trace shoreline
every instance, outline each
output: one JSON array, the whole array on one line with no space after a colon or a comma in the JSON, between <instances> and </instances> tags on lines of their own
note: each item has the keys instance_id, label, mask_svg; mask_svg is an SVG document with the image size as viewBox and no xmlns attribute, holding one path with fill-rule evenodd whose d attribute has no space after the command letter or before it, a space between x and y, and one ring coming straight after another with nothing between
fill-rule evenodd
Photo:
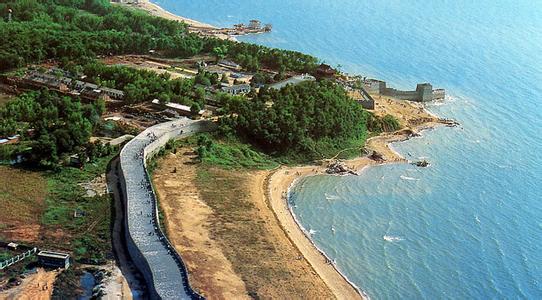
<instances>
[{"instance_id":1,"label":"shoreline","mask_svg":"<svg viewBox=\"0 0 542 300\"><path fill-rule=\"evenodd\" d=\"M181 22L185 23L188 27L193 29L200 30L219 29L219 28L210 24L178 15L171 12L163 8L159 4L154 3L150 0L141 0L137 3L114 3L121 5L141 10L146 12L154 16L174 21ZM238 40L235 37L225 34L218 33L212 35L218 39L236 41Z\"/></svg>"},{"instance_id":2,"label":"shoreline","mask_svg":"<svg viewBox=\"0 0 542 300\"><path fill-rule=\"evenodd\" d=\"M218 27L209 24L192 19L186 17L180 16L166 10L157 4L149 0L141 0L136 4L121 4L126 5L132 7L138 8L142 10L146 11L155 16L164 18L170 20L176 21L183 22L190 26L196 27L216 29Z\"/></svg>"},{"instance_id":3,"label":"shoreline","mask_svg":"<svg viewBox=\"0 0 542 300\"><path fill-rule=\"evenodd\" d=\"M359 287L355 283L348 279L348 278L339 268L333 259L326 254L324 250L317 246L315 242L312 239L309 231L302 225L294 211L292 206L288 204L288 208L297 225L309 240L312 245L318 252L325 257L325 258L341 277L352 286L361 297L363 299L369 299L369 296ZM302 179L309 176L304 177L296 178L289 187L287 193L286 198L287 202L290 198L290 192L293 187ZM362 170L366 168L368 166L364 166Z\"/></svg>"},{"instance_id":4,"label":"shoreline","mask_svg":"<svg viewBox=\"0 0 542 300\"><path fill-rule=\"evenodd\" d=\"M282 166L271 172L268 178L266 187L267 199L269 205L283 229L293 243L338 299L351 299L356 298L369 299L368 295L345 275L327 254L315 244L310 235L297 218L289 201L291 190L302 178L319 175L330 175L325 172L326 168L325 164L315 164L294 167ZM413 137L418 136L423 130L430 130L440 126L447 125L445 121L424 109L424 113L431 114L435 119L410 128L403 129L393 133L385 133L368 139L366 143L367 149L380 152L386 159L382 161L375 161L366 156L345 160L344 163L358 174L368 168L388 164L409 163L410 161L391 148L391 144L408 140Z\"/></svg>"},{"instance_id":5,"label":"shoreline","mask_svg":"<svg viewBox=\"0 0 542 300\"><path fill-rule=\"evenodd\" d=\"M307 176L326 175L325 171L326 167L322 164L291 167L282 166L270 172L264 182L265 200L285 234L331 291L339 299L370 299L367 295L344 275L324 251L313 242L309 234L298 220L288 202L290 190L299 180ZM407 110L403 111L399 108L400 115L396 116L407 126L397 132L385 133L366 139L366 149L377 152L382 155L384 161L374 161L367 156L359 157L345 161L346 165L351 169L359 172L368 167L393 163L408 163L410 162L389 146L393 143L405 141L425 130L448 124L446 120L440 118L417 104L403 100L399 100L388 97L379 96L375 101L381 104L374 112L381 115L397 108L392 106L399 104L405 107L405 103L419 111L415 112ZM143 10L155 16L186 23L190 28L216 29L218 27L174 14L153 3L149 0L143 0L136 4L127 6ZM218 34L214 36L221 39L237 40L235 38L224 34ZM412 121L418 122L417 117L426 117L421 123L411 124Z\"/></svg>"}]
</instances>

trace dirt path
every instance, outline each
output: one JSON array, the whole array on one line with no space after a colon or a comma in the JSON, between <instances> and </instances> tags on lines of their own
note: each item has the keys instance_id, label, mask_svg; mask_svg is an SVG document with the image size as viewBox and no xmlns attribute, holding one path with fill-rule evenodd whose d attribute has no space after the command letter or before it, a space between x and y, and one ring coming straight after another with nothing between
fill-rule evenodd
<instances>
[{"instance_id":1,"label":"dirt path","mask_svg":"<svg viewBox=\"0 0 542 300\"><path fill-rule=\"evenodd\" d=\"M182 256L187 266L191 283L196 290L201 291L208 299L248 299L245 285L239 276L235 273L231 264L225 256L217 242L210 237L209 227L213 212L201 199L195 183L196 177L196 166L192 164L193 154L187 149L178 150L179 155L171 154L162 161L161 166L153 173L153 180L158 196L161 208L166 216L165 221L168 237L177 250Z\"/></svg>"},{"instance_id":2,"label":"dirt path","mask_svg":"<svg viewBox=\"0 0 542 300\"><path fill-rule=\"evenodd\" d=\"M0 299L13 300L47 300L51 299L53 288L53 284L58 273L59 272L53 271L47 272L39 267L37 273L30 275L22 281L21 285L0 293Z\"/></svg>"}]
</instances>

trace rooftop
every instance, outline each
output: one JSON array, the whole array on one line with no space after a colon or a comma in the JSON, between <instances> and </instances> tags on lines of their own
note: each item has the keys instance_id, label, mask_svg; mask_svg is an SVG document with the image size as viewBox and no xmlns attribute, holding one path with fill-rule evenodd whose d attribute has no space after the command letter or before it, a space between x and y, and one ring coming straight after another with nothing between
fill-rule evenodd
<instances>
[{"instance_id":1,"label":"rooftop","mask_svg":"<svg viewBox=\"0 0 542 300\"><path fill-rule=\"evenodd\" d=\"M38 256L42 256L46 257L62 259L67 259L69 258L69 254L57 252L49 251L40 251L38 254Z\"/></svg>"}]
</instances>

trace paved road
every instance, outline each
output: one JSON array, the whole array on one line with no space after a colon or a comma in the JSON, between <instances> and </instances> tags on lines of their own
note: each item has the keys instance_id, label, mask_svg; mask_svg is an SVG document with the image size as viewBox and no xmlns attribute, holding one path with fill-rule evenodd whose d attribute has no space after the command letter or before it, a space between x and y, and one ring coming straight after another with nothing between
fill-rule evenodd
<instances>
[{"instance_id":1,"label":"paved road","mask_svg":"<svg viewBox=\"0 0 542 300\"><path fill-rule=\"evenodd\" d=\"M208 121L194 121L187 119L182 119L175 121L163 123L147 129L126 144L120 154L120 177L125 199L125 226L126 230L125 235L130 255L145 278L152 298L173 299L185 299L202 298L189 287L186 269L180 257L163 234L158 225L158 212L156 204L156 198L146 168L145 162L153 153L161 148L169 140L175 138L186 137L198 132L210 131L214 126Z\"/></svg>"},{"instance_id":2,"label":"paved road","mask_svg":"<svg viewBox=\"0 0 542 300\"><path fill-rule=\"evenodd\" d=\"M122 194L122 190L120 187L120 179L118 174L119 170L120 158L116 156L110 163L108 167L108 171L106 175L107 179L108 190L112 195L114 200L115 214L112 232L112 243L114 252L118 266L129 285L133 300L146 299L147 289L142 275L136 267L129 256L124 237L124 206Z\"/></svg>"}]
</instances>

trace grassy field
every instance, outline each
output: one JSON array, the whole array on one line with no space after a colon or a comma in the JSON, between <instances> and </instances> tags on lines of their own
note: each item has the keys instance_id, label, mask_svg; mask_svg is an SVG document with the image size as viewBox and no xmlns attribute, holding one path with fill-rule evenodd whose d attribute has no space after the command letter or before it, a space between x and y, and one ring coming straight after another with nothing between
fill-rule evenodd
<instances>
[{"instance_id":1,"label":"grassy field","mask_svg":"<svg viewBox=\"0 0 542 300\"><path fill-rule=\"evenodd\" d=\"M86 164L83 169L73 168L63 168L60 172L47 175L49 193L45 200L47 208L41 218L41 222L46 229L53 234L47 236L45 242L51 246L56 245L74 253L75 259L90 259L99 262L111 253L110 232L112 201L109 195L87 197L84 190L78 183L88 182L104 173L113 155L98 159L95 163ZM73 217L77 210L79 217Z\"/></svg>"},{"instance_id":2,"label":"grassy field","mask_svg":"<svg viewBox=\"0 0 542 300\"><path fill-rule=\"evenodd\" d=\"M37 240L41 227L40 219L46 208L45 200L47 193L47 180L42 173L13 168L6 166L0 166L0 178L2 178L2 183L0 186L0 206L3 210L0 214L0 239L12 239L33 242Z\"/></svg>"},{"instance_id":3,"label":"grassy field","mask_svg":"<svg viewBox=\"0 0 542 300\"><path fill-rule=\"evenodd\" d=\"M99 195L92 197L87 197L85 191L79 184L89 181L105 173L107 165L112 156L108 156L88 164L82 169L67 167L61 168L59 172L47 172L21 169L5 166L0 166L0 178L6 178L6 184L0 185L0 204L4 211L0 215L0 239L5 240L22 242L29 245L65 251L73 253L76 259L100 261L109 256L111 251L110 238L110 230L112 203L109 195ZM76 210L79 216L75 217Z\"/></svg>"},{"instance_id":4,"label":"grassy field","mask_svg":"<svg viewBox=\"0 0 542 300\"><path fill-rule=\"evenodd\" d=\"M232 138L228 139L222 139L210 134L199 134L186 139L176 142L176 146L193 147L198 154L202 164L208 166L215 166L227 169L254 169L261 170L276 168L279 164L275 159L259 151L249 144L243 143L238 140Z\"/></svg>"}]
</instances>

